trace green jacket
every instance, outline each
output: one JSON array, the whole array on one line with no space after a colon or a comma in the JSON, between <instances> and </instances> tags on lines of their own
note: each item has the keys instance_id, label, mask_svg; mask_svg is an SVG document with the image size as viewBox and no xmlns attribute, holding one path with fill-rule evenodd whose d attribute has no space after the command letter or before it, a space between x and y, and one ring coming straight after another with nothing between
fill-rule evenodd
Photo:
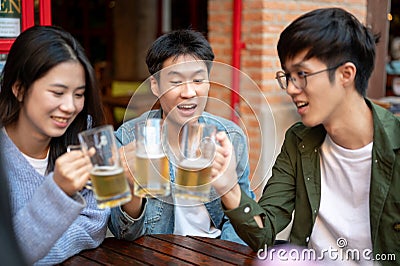
<instances>
[{"instance_id":1,"label":"green jacket","mask_svg":"<svg viewBox=\"0 0 400 266\"><path fill-rule=\"evenodd\" d=\"M243 194L238 208L226 212L239 236L256 251L265 247L265 243L270 247L274 242L276 235L288 225L292 218L292 212L295 211L292 229L290 235L290 242L296 245L307 246L319 208L321 192L320 155L320 148L326 135L326 131L322 125L311 128L307 128L300 122L292 126L286 133L284 144L272 170L272 176L268 181L261 198L257 203ZM374 132L372 154L372 164L370 196L370 227L374 254L396 254L396 258L400 261L400 119L384 109L366 100L372 110L374 123ZM260 214L264 221L264 228L259 228L253 217Z\"/></svg>"}]
</instances>

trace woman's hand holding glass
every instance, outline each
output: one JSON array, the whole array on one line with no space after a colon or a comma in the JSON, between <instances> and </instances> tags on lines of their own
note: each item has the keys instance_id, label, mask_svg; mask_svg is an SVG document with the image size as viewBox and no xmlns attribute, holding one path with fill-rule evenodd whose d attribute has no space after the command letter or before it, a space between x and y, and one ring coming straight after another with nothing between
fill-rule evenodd
<instances>
[{"instance_id":1,"label":"woman's hand holding glass","mask_svg":"<svg viewBox=\"0 0 400 266\"><path fill-rule=\"evenodd\" d=\"M90 171L93 167L90 159L90 154L84 154L84 152L80 150L74 150L64 154L57 158L55 165L54 171L53 178L55 182L67 195L72 196L77 192L81 190L85 186L89 179L90 175Z\"/></svg>"}]
</instances>

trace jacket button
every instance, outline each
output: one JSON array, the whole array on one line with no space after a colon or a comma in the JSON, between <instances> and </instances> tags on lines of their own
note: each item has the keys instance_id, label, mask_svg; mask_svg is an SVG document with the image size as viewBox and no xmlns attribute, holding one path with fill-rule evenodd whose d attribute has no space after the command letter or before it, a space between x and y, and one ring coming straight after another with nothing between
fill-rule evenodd
<instances>
[{"instance_id":1,"label":"jacket button","mask_svg":"<svg viewBox=\"0 0 400 266\"><path fill-rule=\"evenodd\" d=\"M245 207L244 209L244 213L249 213L251 209L249 208L251 207Z\"/></svg>"},{"instance_id":2,"label":"jacket button","mask_svg":"<svg viewBox=\"0 0 400 266\"><path fill-rule=\"evenodd\" d=\"M393 227L395 231L400 232L400 222L398 222L394 224Z\"/></svg>"}]
</instances>

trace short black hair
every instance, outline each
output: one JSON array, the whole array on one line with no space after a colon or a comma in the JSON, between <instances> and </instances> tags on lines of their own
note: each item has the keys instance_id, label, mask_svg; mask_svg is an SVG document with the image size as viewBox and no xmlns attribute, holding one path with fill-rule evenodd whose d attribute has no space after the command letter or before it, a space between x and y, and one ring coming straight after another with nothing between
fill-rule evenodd
<instances>
[{"instance_id":1,"label":"short black hair","mask_svg":"<svg viewBox=\"0 0 400 266\"><path fill-rule=\"evenodd\" d=\"M301 16L295 20L281 33L277 48L280 61L283 69L285 69L285 61L304 51L308 51L304 59L309 59L314 57L325 63L329 67L333 67L345 62L353 62L357 69L355 80L355 84L357 91L365 97L368 81L374 68L376 44L379 40L379 34L375 35L354 16L343 9L339 8L323 8L311 11ZM333 80L333 74L332 72L329 79Z\"/></svg>"},{"instance_id":2,"label":"short black hair","mask_svg":"<svg viewBox=\"0 0 400 266\"><path fill-rule=\"evenodd\" d=\"M188 29L181 29L172 31L161 36L153 42L147 53L146 59L146 63L150 74L153 75L160 71L163 67L163 63L168 59L172 57L177 57L181 55L191 55L206 62L209 73L215 56L209 43L203 35L202 33Z\"/></svg>"}]
</instances>

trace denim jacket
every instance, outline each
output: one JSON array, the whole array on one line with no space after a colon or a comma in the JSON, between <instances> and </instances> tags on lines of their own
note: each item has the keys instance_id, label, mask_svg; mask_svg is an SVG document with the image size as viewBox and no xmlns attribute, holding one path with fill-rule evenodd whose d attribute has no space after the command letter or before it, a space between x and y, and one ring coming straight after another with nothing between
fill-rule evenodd
<instances>
[{"instance_id":1,"label":"denim jacket","mask_svg":"<svg viewBox=\"0 0 400 266\"><path fill-rule=\"evenodd\" d=\"M154 234L172 234L174 231L174 208L172 196L156 198L148 198L144 200L142 213L138 219L134 219L127 214L119 207L111 209L111 218L109 223L109 227L112 233L118 238L129 240L134 240L143 235ZM232 122L223 118L215 116L204 111L198 122L213 124L217 126L217 131L225 131L233 145L235 150L237 165L236 170L240 187L248 196L254 199L256 195L250 190L249 175L248 151L246 138L241 128ZM234 230L229 220L224 214L221 204L220 198L216 196L216 199L205 204L213 226L221 230L221 239L232 241L243 244L246 244L238 236ZM152 110L143 114L139 117L126 122L114 133L120 146L126 145L135 139L134 132L134 125L149 118L162 118L162 110ZM174 171L171 171L171 181L174 182ZM217 193L212 189L211 194Z\"/></svg>"}]
</instances>

